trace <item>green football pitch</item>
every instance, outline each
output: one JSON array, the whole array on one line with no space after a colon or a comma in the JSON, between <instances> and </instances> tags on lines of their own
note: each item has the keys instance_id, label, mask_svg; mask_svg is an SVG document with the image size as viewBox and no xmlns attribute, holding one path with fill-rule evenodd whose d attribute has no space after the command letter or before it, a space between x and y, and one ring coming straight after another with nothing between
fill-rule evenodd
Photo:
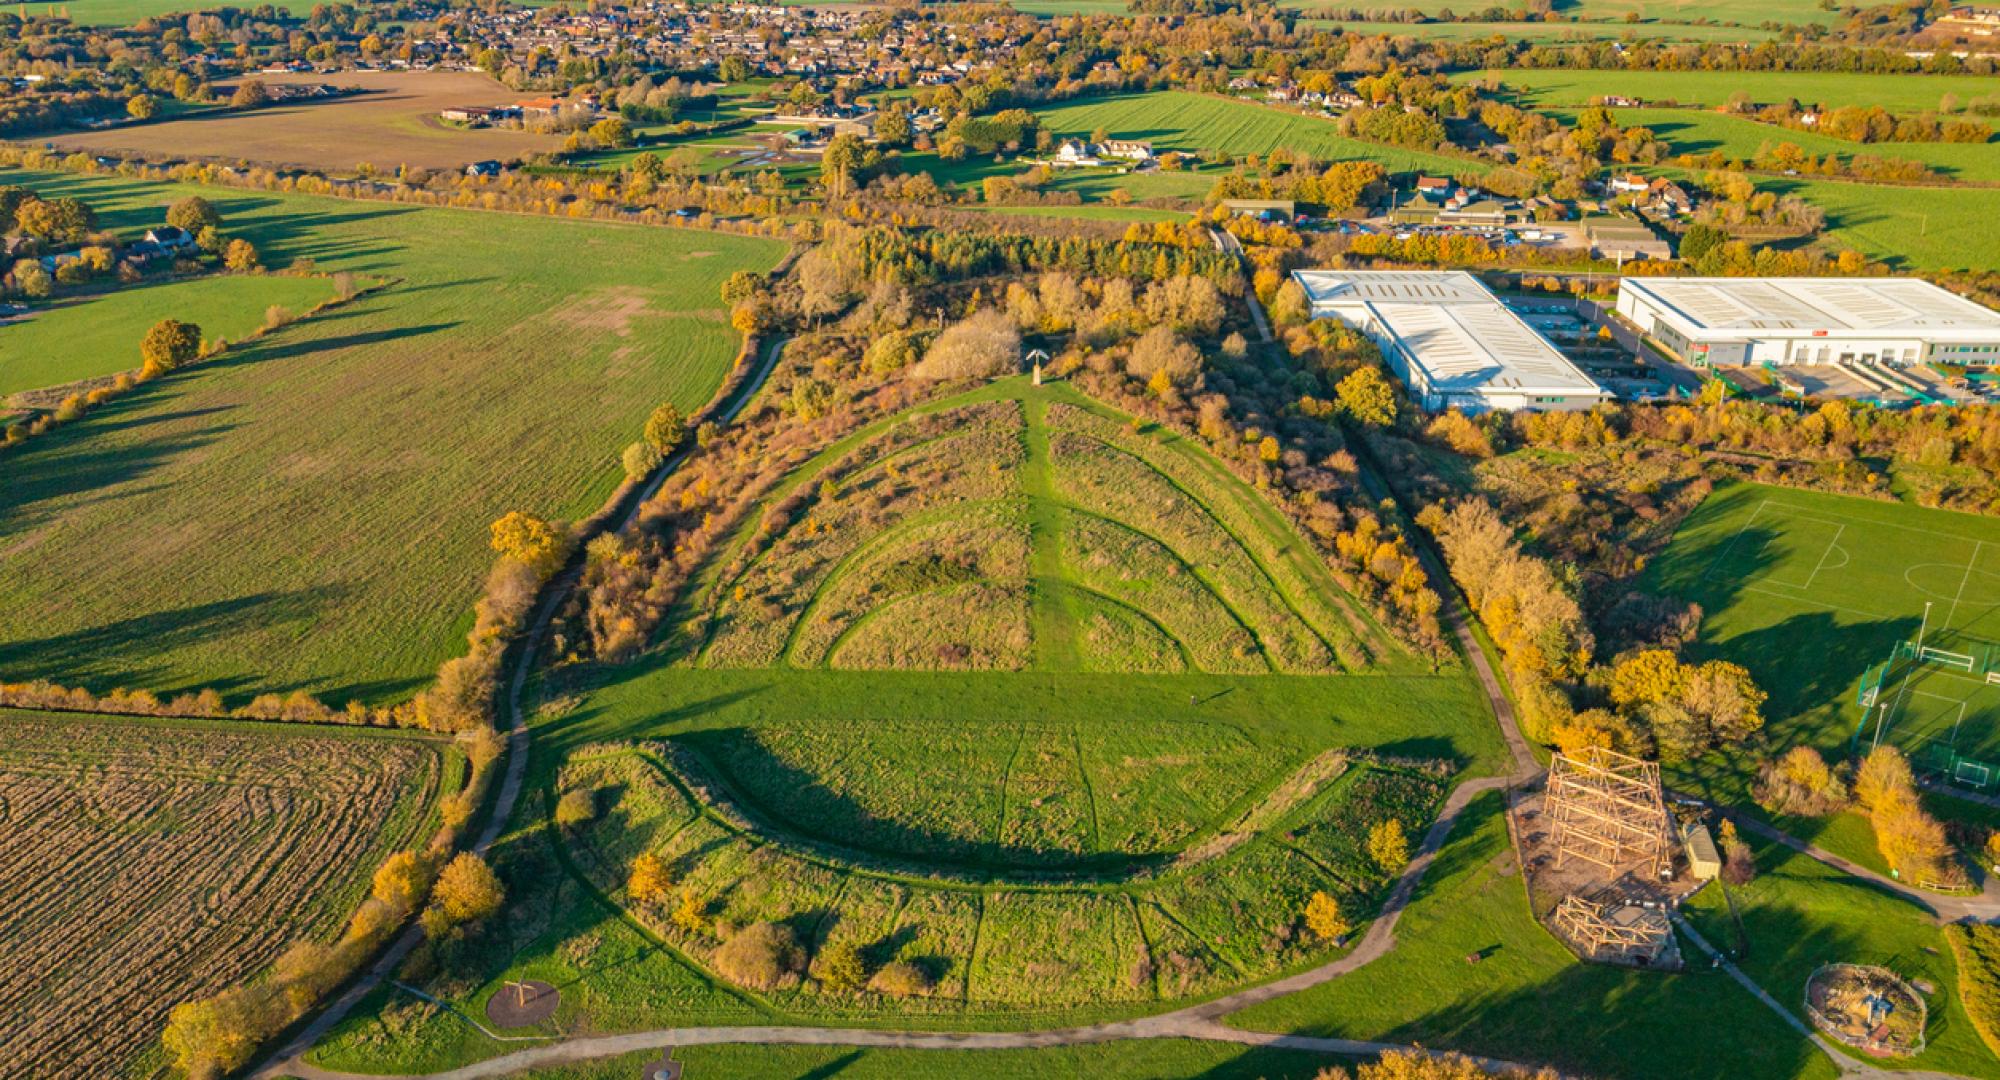
<instances>
[{"instance_id":1,"label":"green football pitch","mask_svg":"<svg viewBox=\"0 0 2000 1080\"><path fill-rule=\"evenodd\" d=\"M1652 587L1702 604L1704 618L1700 652L1747 666L1772 698L1767 710L1775 744L1804 741L1832 752L1889 741L1924 761L1942 745L1959 755L2000 763L2000 521L1900 504L1739 483L1719 490L1685 522L1651 574Z\"/></svg>"}]
</instances>

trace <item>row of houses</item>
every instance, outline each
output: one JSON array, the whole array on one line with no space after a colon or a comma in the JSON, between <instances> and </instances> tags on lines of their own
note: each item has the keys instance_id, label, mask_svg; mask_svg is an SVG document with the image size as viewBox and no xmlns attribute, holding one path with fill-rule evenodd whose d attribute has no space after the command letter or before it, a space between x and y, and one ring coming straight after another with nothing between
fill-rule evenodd
<instances>
[{"instance_id":1,"label":"row of houses","mask_svg":"<svg viewBox=\"0 0 2000 1080\"><path fill-rule=\"evenodd\" d=\"M1150 143L1143 141L1110 139L1098 144L1076 139L1065 139L1058 146L1054 155L1045 163L1057 168L1093 167L1114 164L1141 165L1154 161L1156 156Z\"/></svg>"}]
</instances>

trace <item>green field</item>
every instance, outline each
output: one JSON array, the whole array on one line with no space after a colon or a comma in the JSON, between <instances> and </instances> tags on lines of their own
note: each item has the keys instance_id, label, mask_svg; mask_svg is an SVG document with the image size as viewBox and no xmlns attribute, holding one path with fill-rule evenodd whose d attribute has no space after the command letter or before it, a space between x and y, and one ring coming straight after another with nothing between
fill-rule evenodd
<instances>
[{"instance_id":1,"label":"green field","mask_svg":"<svg viewBox=\"0 0 2000 1080\"><path fill-rule=\"evenodd\" d=\"M129 25L147 17L213 10L227 5L203 0L58 0L58 2L15 3L6 10L17 12L62 14L81 25ZM276 4L278 11L285 11L289 5Z\"/></svg>"},{"instance_id":2,"label":"green field","mask_svg":"<svg viewBox=\"0 0 2000 1080\"><path fill-rule=\"evenodd\" d=\"M1743 663L1770 695L1767 732L1776 748L1804 742L1832 755L1844 754L1863 716L1855 698L1863 676L1888 659L1897 642L1916 638L1929 604L1928 644L1977 655L1982 668L1989 648L2000 648L2000 523L1968 514L1738 483L1718 491L1690 516L1646 574L1646 587L1701 603L1705 616L1698 653ZM1884 692L1883 739L1913 752L1940 738L1983 760L2000 760L2000 687L1989 687L1981 676L1932 666L1906 693ZM1875 716L1869 715L1866 733L1872 740Z\"/></svg>"},{"instance_id":3,"label":"green field","mask_svg":"<svg viewBox=\"0 0 2000 1080\"><path fill-rule=\"evenodd\" d=\"M1351 34L1409 36L1428 41L1458 41L1483 40L1498 35L1509 40L1557 44L1572 42L1614 41L1681 42L1756 42L1770 39L1774 32L1737 25L1702 25L1657 21L1632 24L1623 22L1436 22L1419 24L1309 18L1300 20L1302 26L1340 28Z\"/></svg>"},{"instance_id":4,"label":"green field","mask_svg":"<svg viewBox=\"0 0 2000 1080\"><path fill-rule=\"evenodd\" d=\"M1829 237L1900 269L1955 269L1988 270L2000 268L2000 187L1904 187L1820 181L1758 179L1761 185L1782 193L1796 194L1826 211ZM2000 147L1986 147L1987 153L2000 154Z\"/></svg>"},{"instance_id":5,"label":"green field","mask_svg":"<svg viewBox=\"0 0 2000 1080\"><path fill-rule=\"evenodd\" d=\"M771 266L780 245L725 235L218 189L202 191L275 267L310 257L324 273L344 270L399 279L391 289L144 388L9 454L0 519L0 673L105 687L215 687L234 697L300 687L338 700L392 700L408 694L442 658L456 654L486 567L488 523L512 508L571 519L592 511L621 478L618 454L663 399L692 410L714 394L736 350L736 336L721 315L717 286L733 269ZM87 200L115 230L151 221L192 187L12 171L0 179ZM87 334L87 307L41 315L38 331L60 341L66 318Z\"/></svg>"},{"instance_id":6,"label":"green field","mask_svg":"<svg viewBox=\"0 0 2000 1080\"><path fill-rule=\"evenodd\" d=\"M332 284L323 276L227 275L180 281L159 281L60 300L34 316L0 326L0 398L23 390L42 389L138 368L139 343L147 328L161 319L172 317L201 326L205 337L236 340L264 325L267 307L278 304L297 314L334 296Z\"/></svg>"},{"instance_id":7,"label":"green field","mask_svg":"<svg viewBox=\"0 0 2000 1080\"><path fill-rule=\"evenodd\" d=\"M1450 173L1482 170L1481 164L1442 154L1392 147L1340 136L1333 121L1258 103L1181 91L1157 91L1108 97L1091 98L1036 111L1044 126L1062 136L1084 136L1101 127L1117 138L1150 140L1156 151L1176 150L1191 153L1214 148L1236 156L1268 153L1280 147L1324 161L1362 159L1378 161L1391 171L1426 171Z\"/></svg>"},{"instance_id":8,"label":"green field","mask_svg":"<svg viewBox=\"0 0 2000 1080\"><path fill-rule=\"evenodd\" d=\"M2000 93L2000 76L1973 76L1744 71L1716 72L1685 72L1534 69L1464 71L1453 78L1460 80L1481 80L1495 76L1529 104L1539 107L1583 106L1595 97L1614 94L1713 107L1722 105L1739 92L1762 104L1792 99L1834 107L1845 105L1878 105L1895 112L1936 111L1944 95L1952 94L1962 103Z\"/></svg>"},{"instance_id":9,"label":"green field","mask_svg":"<svg viewBox=\"0 0 2000 1080\"><path fill-rule=\"evenodd\" d=\"M1830 1061L1721 973L1661 974L1579 962L1530 916L1496 794L1475 801L1397 927L1395 950L1356 973L1230 1016L1229 1023L1249 1030L1402 1042L1554 1065L1570 1075L1619 1077L1625 1080L1828 1080L1837 1075Z\"/></svg>"},{"instance_id":10,"label":"green field","mask_svg":"<svg viewBox=\"0 0 2000 1080\"><path fill-rule=\"evenodd\" d=\"M1764 148L1788 142L1817 157L1835 153L1844 158L1860 155L1919 161L1954 179L1968 181L2000 181L2000 145L1943 143L1857 143L1804 131L1798 131L1705 109L1612 109L1619 125L1649 128L1672 146L1675 153L1704 154L1718 150L1729 156L1748 161ZM1565 120L1575 115L1565 112Z\"/></svg>"}]
</instances>

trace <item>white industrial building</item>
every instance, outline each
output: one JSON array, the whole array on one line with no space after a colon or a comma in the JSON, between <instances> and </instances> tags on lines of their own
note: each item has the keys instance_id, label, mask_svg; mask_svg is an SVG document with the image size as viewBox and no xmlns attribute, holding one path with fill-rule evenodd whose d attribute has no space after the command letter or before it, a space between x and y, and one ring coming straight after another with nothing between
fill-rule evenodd
<instances>
[{"instance_id":1,"label":"white industrial building","mask_svg":"<svg viewBox=\"0 0 2000 1080\"><path fill-rule=\"evenodd\" d=\"M1293 272L1308 298L1313 318L1334 318L1363 332L1380 347L1385 359L1425 410L1585 410L1611 396L1471 275L1462 271L1375 271L1319 270Z\"/></svg>"},{"instance_id":2,"label":"white industrial building","mask_svg":"<svg viewBox=\"0 0 2000 1080\"><path fill-rule=\"evenodd\" d=\"M1925 281L1912 278L1623 278L1616 311L1693 365L1880 364L1907 366L1931 361L1976 366L2000 364L2000 314Z\"/></svg>"}]
</instances>

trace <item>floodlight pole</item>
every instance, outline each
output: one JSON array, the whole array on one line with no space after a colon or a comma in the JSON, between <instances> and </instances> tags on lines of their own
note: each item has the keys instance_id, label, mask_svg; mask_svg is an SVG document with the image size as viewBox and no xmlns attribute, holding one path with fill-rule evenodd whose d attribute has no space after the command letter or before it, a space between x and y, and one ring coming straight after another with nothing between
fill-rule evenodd
<instances>
[{"instance_id":1,"label":"floodlight pole","mask_svg":"<svg viewBox=\"0 0 2000 1080\"><path fill-rule=\"evenodd\" d=\"M1920 662L1922 661L1923 645L1927 630L1928 618L1934 601L1927 601L1925 607L1919 634L1917 640L1917 654L1916 659Z\"/></svg>"},{"instance_id":2,"label":"floodlight pole","mask_svg":"<svg viewBox=\"0 0 2000 1080\"><path fill-rule=\"evenodd\" d=\"M1882 727L1890 703L1882 702L1877 707L1877 725L1870 751L1879 747Z\"/></svg>"}]
</instances>

